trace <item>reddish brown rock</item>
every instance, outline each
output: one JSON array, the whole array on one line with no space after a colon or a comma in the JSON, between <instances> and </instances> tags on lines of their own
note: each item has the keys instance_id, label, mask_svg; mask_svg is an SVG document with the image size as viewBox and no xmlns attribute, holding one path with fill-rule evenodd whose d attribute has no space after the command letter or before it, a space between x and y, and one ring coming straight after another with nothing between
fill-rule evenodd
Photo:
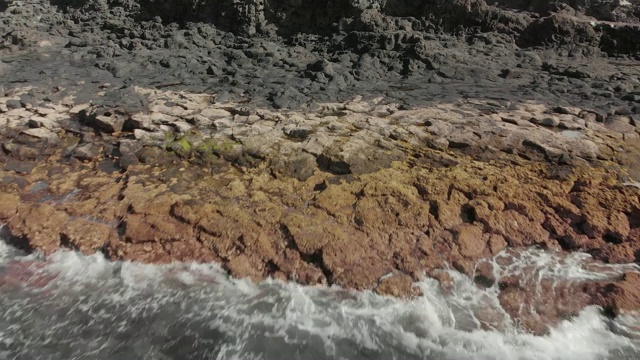
<instances>
[{"instance_id":1,"label":"reddish brown rock","mask_svg":"<svg viewBox=\"0 0 640 360\"><path fill-rule=\"evenodd\" d=\"M441 289L445 294L449 294L452 292L453 288L453 280L451 276L447 272L439 270L435 271L429 272L429 276L434 279L438 281L439 284Z\"/></svg>"},{"instance_id":2,"label":"reddish brown rock","mask_svg":"<svg viewBox=\"0 0 640 360\"><path fill-rule=\"evenodd\" d=\"M4 222L14 216L17 210L20 203L20 197L14 194L4 193L0 192L0 221Z\"/></svg>"},{"instance_id":3,"label":"reddish brown rock","mask_svg":"<svg viewBox=\"0 0 640 360\"><path fill-rule=\"evenodd\" d=\"M375 288L375 292L379 294L392 296L397 297L410 297L422 295L421 290L414 286L412 278L406 275L402 274L393 274L393 276L387 277L380 281L378 285Z\"/></svg>"},{"instance_id":4,"label":"reddish brown rock","mask_svg":"<svg viewBox=\"0 0 640 360\"><path fill-rule=\"evenodd\" d=\"M339 225L332 222L330 218L319 213L319 219L311 214L292 213L282 219L283 229L285 236L290 237L293 244L302 254L311 255L318 251L329 241L332 235L341 237Z\"/></svg>"},{"instance_id":5,"label":"reddish brown rock","mask_svg":"<svg viewBox=\"0 0 640 360\"><path fill-rule=\"evenodd\" d=\"M495 234L491 234L489 240L488 239L488 244L491 254L491 255L495 255L506 248L509 244L505 241L503 236Z\"/></svg>"},{"instance_id":6,"label":"reddish brown rock","mask_svg":"<svg viewBox=\"0 0 640 360\"><path fill-rule=\"evenodd\" d=\"M194 238L193 228L189 226L172 219L166 215L162 216L147 214L148 215L134 214L129 214L124 220L124 224L125 230L124 235L126 240L132 243L159 242L168 242Z\"/></svg>"},{"instance_id":7,"label":"reddish brown rock","mask_svg":"<svg viewBox=\"0 0 640 360\"><path fill-rule=\"evenodd\" d=\"M238 278L249 278L255 281L257 281L261 279L263 275L261 271L257 267L249 257L244 254L234 258L228 262L226 267L232 275Z\"/></svg>"},{"instance_id":8,"label":"reddish brown rock","mask_svg":"<svg viewBox=\"0 0 640 360\"><path fill-rule=\"evenodd\" d=\"M479 217L478 221L482 222L486 227L488 232L502 236L507 242L511 246L517 247L522 246L529 246L546 243L549 238L549 233L544 229L540 223L531 222L526 216L514 210L508 210L501 212L493 212L487 217Z\"/></svg>"},{"instance_id":9,"label":"reddish brown rock","mask_svg":"<svg viewBox=\"0 0 640 360\"><path fill-rule=\"evenodd\" d=\"M572 185L576 177L598 179L587 170L566 180L551 182L544 177L548 168L531 165L484 164L461 159L457 165L425 172L400 165L329 186L318 191L310 191L317 183L327 183L326 174L316 174L306 182L285 178L275 179L263 176L257 171L254 177L240 178L229 173L201 176L197 168L182 162L184 172L133 164L128 170L131 174L126 184L87 169L88 164L75 171L71 165L58 180L51 180L50 192L64 196L81 183L83 187L75 202L63 201L54 205L39 205L25 200L20 206L25 209L10 219L10 228L18 235L25 235L34 248L51 251L60 246L67 246L91 252L105 245L111 258L155 262L220 259L237 276L278 276L306 283L325 283L360 289L373 289L381 276L391 271L402 271L417 280L422 272L453 265L466 274L473 274L477 259L497 254L508 246L553 245L554 241L562 241L564 247L571 238L575 249L589 249L601 258L613 261L631 261L637 250L633 236L637 233L638 197L630 196L635 189L614 186L606 181L584 181L579 189ZM584 214L607 214L595 239L580 233L579 222ZM93 234L86 233L91 224L71 219L94 215L97 209L102 219ZM619 243L607 243L612 233L623 240ZM3 195L15 203L17 196ZM114 232L119 222L122 236ZM73 224L67 230L57 224ZM106 186L108 195L97 190ZM46 219L57 218L56 225Z\"/></svg>"},{"instance_id":10,"label":"reddish brown rock","mask_svg":"<svg viewBox=\"0 0 640 360\"><path fill-rule=\"evenodd\" d=\"M486 244L483 240L483 229L477 225L465 224L458 227L456 230L455 240L459 247L460 254L466 257L473 258L477 258L482 255L482 254L486 248Z\"/></svg>"},{"instance_id":11,"label":"reddish brown rock","mask_svg":"<svg viewBox=\"0 0 640 360\"><path fill-rule=\"evenodd\" d=\"M494 285L497 279L494 274L494 267L492 263L487 261L480 261L475 267L472 275L474 280L477 285L485 287L490 287Z\"/></svg>"},{"instance_id":12,"label":"reddish brown rock","mask_svg":"<svg viewBox=\"0 0 640 360\"><path fill-rule=\"evenodd\" d=\"M640 254L640 243L629 241L621 244L607 243L603 241L600 241L593 253L595 257L601 260L612 263L630 263L637 262Z\"/></svg>"},{"instance_id":13,"label":"reddish brown rock","mask_svg":"<svg viewBox=\"0 0 640 360\"><path fill-rule=\"evenodd\" d=\"M68 247L77 249L86 254L91 254L104 248L107 243L114 241L117 237L116 231L113 227L100 223L81 218L79 219L72 219L61 232L62 241Z\"/></svg>"},{"instance_id":14,"label":"reddish brown rock","mask_svg":"<svg viewBox=\"0 0 640 360\"><path fill-rule=\"evenodd\" d=\"M640 273L626 273L621 281L599 284L590 287L589 291L593 294L595 303L616 315L626 311L637 311L640 307Z\"/></svg>"},{"instance_id":15,"label":"reddish brown rock","mask_svg":"<svg viewBox=\"0 0 640 360\"><path fill-rule=\"evenodd\" d=\"M66 229L67 224L70 219L66 213L57 210L52 206L44 204L33 204L35 205L19 204L15 215L9 219L9 228L13 235L26 238L30 248L40 250L47 254L54 252L62 246L61 240L61 235Z\"/></svg>"},{"instance_id":16,"label":"reddish brown rock","mask_svg":"<svg viewBox=\"0 0 640 360\"><path fill-rule=\"evenodd\" d=\"M554 324L577 315L584 307L592 303L590 295L583 290L583 284L579 282L566 281L555 279L543 279L539 284L530 281L520 282L510 279L511 286L506 286L506 282L501 282L506 288L501 291L499 295L500 304L503 308L522 329L537 334L545 334Z\"/></svg>"}]
</instances>

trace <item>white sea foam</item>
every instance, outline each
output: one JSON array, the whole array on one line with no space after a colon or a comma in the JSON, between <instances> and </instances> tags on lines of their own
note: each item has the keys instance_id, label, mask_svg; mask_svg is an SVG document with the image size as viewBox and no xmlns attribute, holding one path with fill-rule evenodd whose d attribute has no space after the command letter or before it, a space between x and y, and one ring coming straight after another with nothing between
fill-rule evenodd
<instances>
[{"instance_id":1,"label":"white sea foam","mask_svg":"<svg viewBox=\"0 0 640 360\"><path fill-rule=\"evenodd\" d=\"M50 277L49 282L42 288L19 287L5 290L6 296L0 298L0 354L19 355L23 358L60 359L83 355L103 359L456 359L589 360L604 359L640 359L640 345L633 331L638 328L638 316L627 315L610 325L594 307L584 309L576 318L562 322L546 336L536 336L520 332L501 308L494 288L480 289L467 277L454 271L448 271L453 280L453 292L444 294L435 280L427 279L417 284L425 295L410 301L375 295L370 292L353 292L335 288L306 286L269 280L257 284L229 278L215 265L176 264L160 266L110 262L98 255L84 256L71 252L57 252L45 262L26 256L22 261L36 261L38 265L31 266L35 278ZM560 256L532 249L518 253L503 253L493 259L495 276L500 277L523 272L538 279L544 278L601 280L638 269L635 265L614 266L599 264L583 254ZM479 314L488 308L493 310L494 330L489 330Z\"/></svg>"},{"instance_id":2,"label":"white sea foam","mask_svg":"<svg viewBox=\"0 0 640 360\"><path fill-rule=\"evenodd\" d=\"M11 255L11 247L3 241L0 241L0 263L4 262L5 259L9 259Z\"/></svg>"}]
</instances>

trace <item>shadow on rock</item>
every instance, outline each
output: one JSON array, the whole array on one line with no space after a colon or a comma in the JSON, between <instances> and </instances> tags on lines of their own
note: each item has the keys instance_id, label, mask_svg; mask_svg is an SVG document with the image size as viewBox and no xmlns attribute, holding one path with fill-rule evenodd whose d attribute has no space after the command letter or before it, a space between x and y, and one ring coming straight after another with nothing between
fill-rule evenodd
<instances>
[{"instance_id":1,"label":"shadow on rock","mask_svg":"<svg viewBox=\"0 0 640 360\"><path fill-rule=\"evenodd\" d=\"M32 253L33 249L29 243L28 239L26 237L22 237L14 236L11 232L8 227L4 226L0 226L0 239L5 242L9 245L19 250L23 251L27 253Z\"/></svg>"}]
</instances>

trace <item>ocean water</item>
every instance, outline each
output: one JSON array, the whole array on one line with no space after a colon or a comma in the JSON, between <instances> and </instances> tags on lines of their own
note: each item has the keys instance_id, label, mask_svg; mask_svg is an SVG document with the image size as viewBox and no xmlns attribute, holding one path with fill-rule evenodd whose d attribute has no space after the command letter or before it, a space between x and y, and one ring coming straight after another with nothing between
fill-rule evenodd
<instances>
[{"instance_id":1,"label":"ocean water","mask_svg":"<svg viewBox=\"0 0 640 360\"><path fill-rule=\"evenodd\" d=\"M401 300L370 293L268 280L257 284L230 278L215 264L146 265L127 262L109 262L99 255L86 256L73 252L58 252L47 258L24 254L0 240L0 359L160 359L453 359L507 359L538 360L561 359L640 359L640 315L631 313L612 321L601 316L598 307L586 308L575 318L562 322L543 337L525 333L500 307L496 288L480 289L467 277L450 269L453 287L449 293L442 292L437 282L429 278L416 284L425 295L412 300ZM639 271L636 265L611 266L597 263L584 254L561 256L534 249L518 252L505 252L485 261L494 263L494 277L525 273L528 280L537 281L545 279L595 280L615 277L626 271ZM492 315L491 327L481 320L488 310Z\"/></svg>"}]
</instances>

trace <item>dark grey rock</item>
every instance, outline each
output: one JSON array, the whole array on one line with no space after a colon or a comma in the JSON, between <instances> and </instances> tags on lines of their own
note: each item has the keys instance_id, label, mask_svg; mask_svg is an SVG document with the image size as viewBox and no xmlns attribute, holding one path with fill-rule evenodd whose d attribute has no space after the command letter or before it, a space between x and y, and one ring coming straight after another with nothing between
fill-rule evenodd
<instances>
[{"instance_id":1,"label":"dark grey rock","mask_svg":"<svg viewBox=\"0 0 640 360\"><path fill-rule=\"evenodd\" d=\"M303 127L294 126L290 127L286 127L283 132L288 136L295 139L303 140L307 138L312 132L312 129L309 127Z\"/></svg>"},{"instance_id":2,"label":"dark grey rock","mask_svg":"<svg viewBox=\"0 0 640 360\"><path fill-rule=\"evenodd\" d=\"M37 51L12 58L3 56L3 63L11 64L11 72L3 76L4 93L29 82L47 94L29 93L34 98L24 103L32 105L41 101L61 102L72 93L81 102L122 109L123 115L145 110L147 104L133 91L134 86L215 94L217 103L236 101L247 102L248 107L303 108L313 103L349 100L356 95L384 96L407 107L420 106L437 101L455 101L463 97L504 97L594 107L631 105L619 97L634 91L618 86L638 75L634 67L619 68L602 59L601 49L611 54L633 55L637 50L637 31L630 28L610 30L596 25L594 33L587 21L571 22L569 16L580 18L585 14L605 14L602 18L622 19L619 5L607 12L592 4L573 8L548 5L559 2L499 0L497 8L482 0L386 1L366 1L346 0L328 4L309 0L270 2L268 7L258 0L181 1L139 0L53 0L53 6L23 2L20 13L0 13L0 23L7 26L3 55L29 49ZM119 131L120 117L94 122L90 125L102 132ZM53 45L46 50L54 56L39 57L37 44L44 39ZM634 23L633 12L624 12L626 19ZM591 89L598 81L605 85L597 90ZM34 27L35 13L42 28ZM524 51L516 47L513 41L528 48Z\"/></svg>"},{"instance_id":3,"label":"dark grey rock","mask_svg":"<svg viewBox=\"0 0 640 360\"><path fill-rule=\"evenodd\" d=\"M92 127L96 130L109 133L112 133L121 131L127 119L126 115L119 110L115 108L96 106L82 111L80 114L80 120L85 124Z\"/></svg>"},{"instance_id":4,"label":"dark grey rock","mask_svg":"<svg viewBox=\"0 0 640 360\"><path fill-rule=\"evenodd\" d=\"M37 164L36 162L29 162L12 159L8 161L3 165L3 171L13 171L20 174L30 174Z\"/></svg>"},{"instance_id":5,"label":"dark grey rock","mask_svg":"<svg viewBox=\"0 0 640 360\"><path fill-rule=\"evenodd\" d=\"M81 161L90 161L96 159L100 155L100 151L98 147L92 143L88 143L76 147L73 152L73 157Z\"/></svg>"},{"instance_id":6,"label":"dark grey rock","mask_svg":"<svg viewBox=\"0 0 640 360\"><path fill-rule=\"evenodd\" d=\"M640 103L640 94L632 93L628 94L627 94L622 97L622 100L625 100L633 102Z\"/></svg>"},{"instance_id":7,"label":"dark grey rock","mask_svg":"<svg viewBox=\"0 0 640 360\"><path fill-rule=\"evenodd\" d=\"M271 94L271 99L273 106L277 109L289 108L301 106L300 105L309 99L306 96L291 86L287 86L285 89L279 90Z\"/></svg>"},{"instance_id":8,"label":"dark grey rock","mask_svg":"<svg viewBox=\"0 0 640 360\"><path fill-rule=\"evenodd\" d=\"M9 110L14 109L18 109L23 107L21 101L19 100L15 100L11 99L13 100L7 100L6 105Z\"/></svg>"}]
</instances>

